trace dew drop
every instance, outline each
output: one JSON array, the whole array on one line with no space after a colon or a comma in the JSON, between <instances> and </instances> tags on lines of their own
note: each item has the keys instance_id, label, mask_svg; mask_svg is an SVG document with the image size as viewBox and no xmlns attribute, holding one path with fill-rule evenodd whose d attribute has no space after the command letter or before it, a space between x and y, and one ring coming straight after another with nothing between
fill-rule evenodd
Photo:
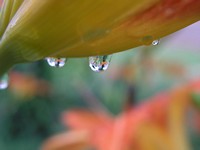
<instances>
[{"instance_id":1,"label":"dew drop","mask_svg":"<svg viewBox=\"0 0 200 150\"><path fill-rule=\"evenodd\" d=\"M6 74L1 77L0 78L0 90L3 90L7 88L9 83L9 79L7 74Z\"/></svg>"},{"instance_id":2,"label":"dew drop","mask_svg":"<svg viewBox=\"0 0 200 150\"><path fill-rule=\"evenodd\" d=\"M155 45L159 45L160 41L159 38L158 40L154 40L152 43L152 45L157 46Z\"/></svg>"},{"instance_id":3,"label":"dew drop","mask_svg":"<svg viewBox=\"0 0 200 150\"><path fill-rule=\"evenodd\" d=\"M66 62L66 58L57 58L53 57L50 57L46 58L47 61L50 66L54 67L58 67L59 68L64 66Z\"/></svg>"},{"instance_id":4,"label":"dew drop","mask_svg":"<svg viewBox=\"0 0 200 150\"><path fill-rule=\"evenodd\" d=\"M107 70L109 66L111 59L112 55L105 55L103 56L97 56L89 57L89 65L91 69L95 72L99 72Z\"/></svg>"}]
</instances>

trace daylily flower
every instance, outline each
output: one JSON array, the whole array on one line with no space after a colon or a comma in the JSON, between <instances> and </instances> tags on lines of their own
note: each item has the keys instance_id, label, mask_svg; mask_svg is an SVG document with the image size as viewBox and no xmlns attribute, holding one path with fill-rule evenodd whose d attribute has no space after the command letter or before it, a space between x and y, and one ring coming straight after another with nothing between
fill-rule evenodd
<instances>
[{"instance_id":1,"label":"daylily flower","mask_svg":"<svg viewBox=\"0 0 200 150\"><path fill-rule=\"evenodd\" d=\"M186 85L182 86L174 89L168 92L158 94L145 102L138 105L130 109L115 117L98 112L92 112L87 110L81 109L77 109L65 112L62 117L63 123L73 131L83 133L81 132L85 132L88 134L84 137L89 140L87 143L88 147L92 147L98 150L130 150L134 149L141 150L161 150L159 149L168 150L189 150L190 148L188 140L186 136L185 123L186 115L188 108L192 106L192 100L191 93L197 89L200 89L200 81L194 81ZM54 143L59 140L62 136L62 134L54 137L52 143L48 139L43 146L43 150L52 150L56 149L63 150L70 149L68 142L64 142L64 137L57 147ZM79 144L80 140L76 142ZM76 150L83 150L80 148Z\"/></svg>"},{"instance_id":2,"label":"daylily flower","mask_svg":"<svg viewBox=\"0 0 200 150\"><path fill-rule=\"evenodd\" d=\"M0 47L0 75L1 75L16 63L35 61L49 56L60 57L81 57L88 56L105 55L133 48L142 45L148 45L152 43L152 41L160 38L174 32L200 20L200 0L120 0L116 1L112 0L88 0L84 1L80 0L76 1L61 0L63 1L53 0L23 0L4 0L4 4L2 10L0 18L0 34L1 38Z\"/></svg>"}]
</instances>

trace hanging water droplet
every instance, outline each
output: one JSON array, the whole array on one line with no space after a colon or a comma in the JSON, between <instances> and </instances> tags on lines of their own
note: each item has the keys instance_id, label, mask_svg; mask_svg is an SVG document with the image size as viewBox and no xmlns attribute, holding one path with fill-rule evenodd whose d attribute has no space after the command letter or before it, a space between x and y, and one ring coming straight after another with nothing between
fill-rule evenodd
<instances>
[{"instance_id":1,"label":"hanging water droplet","mask_svg":"<svg viewBox=\"0 0 200 150\"><path fill-rule=\"evenodd\" d=\"M50 57L46 58L47 61L50 66L55 67L59 67L59 68L64 66L66 62L66 58L57 58L53 57Z\"/></svg>"},{"instance_id":2,"label":"hanging water droplet","mask_svg":"<svg viewBox=\"0 0 200 150\"><path fill-rule=\"evenodd\" d=\"M160 41L159 38L158 40L154 40L152 43L152 45L157 46L155 45L159 45Z\"/></svg>"},{"instance_id":3,"label":"hanging water droplet","mask_svg":"<svg viewBox=\"0 0 200 150\"><path fill-rule=\"evenodd\" d=\"M104 56L97 56L89 57L89 65L91 69L95 72L98 72L107 70L109 66L111 59L112 55L106 55Z\"/></svg>"},{"instance_id":4,"label":"hanging water droplet","mask_svg":"<svg viewBox=\"0 0 200 150\"><path fill-rule=\"evenodd\" d=\"M6 74L1 77L0 78L0 90L3 90L7 88L9 83L9 79L7 74Z\"/></svg>"}]
</instances>

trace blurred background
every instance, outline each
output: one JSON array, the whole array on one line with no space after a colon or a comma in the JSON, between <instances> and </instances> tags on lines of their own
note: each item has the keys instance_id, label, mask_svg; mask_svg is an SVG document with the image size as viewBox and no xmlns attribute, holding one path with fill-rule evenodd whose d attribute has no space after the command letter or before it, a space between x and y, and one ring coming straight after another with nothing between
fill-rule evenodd
<instances>
[{"instance_id":1,"label":"blurred background","mask_svg":"<svg viewBox=\"0 0 200 150\"><path fill-rule=\"evenodd\" d=\"M49 143L48 139L62 133L67 133L71 131L85 129L89 130L86 122L94 121L94 114L100 115L104 123L99 126L104 126L106 121L109 125L111 130L114 128L116 121L126 115L126 112L132 112L128 116L134 121L128 123L122 134L128 132L134 134L132 127L138 123L142 123L144 119L138 119L138 115L143 114L144 110L152 107L151 100L158 105L164 99L171 100L167 94L162 95L162 98L157 98L154 102L154 97L165 91L173 91L174 87L181 85L186 85L196 80L200 79L200 29L200 22L198 22L184 29L166 37L160 40L160 44L156 46L149 45L114 54L113 54L111 63L107 71L99 73L93 72L88 65L88 58L72 59L68 59L65 67L61 68L53 68L49 66L45 60L29 64L21 64L16 66L9 72L10 80L9 88L0 92L0 150L39 150L44 144L45 150L53 150L53 146L48 147ZM185 127L185 134L181 133L181 136L190 148L188 149L196 150L200 150L200 116L198 110L198 96L196 96L197 103L188 103L187 111L183 111L184 121L181 125ZM161 126L153 124L155 131L142 133L133 138L126 134L123 135L125 142L127 139L126 148L121 148L121 150L132 149L140 150L156 149L160 150L165 148L158 148L156 142L145 147L139 145L149 145L143 137L147 137L154 134L155 139L162 139L156 130ZM108 145L99 141L93 141L89 140L85 149L110 150L115 150L115 148L108 148ZM161 104L156 109L152 109L154 114L162 114L166 107L167 114L169 106ZM103 132L97 135L96 128L91 132L96 134L92 136L99 136L106 137L113 133ZM166 121L168 125L169 115L161 115L162 119ZM173 137L166 132L167 139L179 138L177 136ZM60 145L65 144L69 142L68 137L62 137L65 142ZM63 147L57 150L70 150L70 148ZM160 140L159 143L166 144L166 140ZM148 123L154 122L153 118L149 118ZM172 143L172 147L176 147L176 143ZM180 143L177 139L178 147ZM87 111L88 115L84 115ZM140 107L145 105L145 108ZM77 120L77 117L82 118ZM55 147L60 144L56 145L55 139Z\"/></svg>"}]
</instances>

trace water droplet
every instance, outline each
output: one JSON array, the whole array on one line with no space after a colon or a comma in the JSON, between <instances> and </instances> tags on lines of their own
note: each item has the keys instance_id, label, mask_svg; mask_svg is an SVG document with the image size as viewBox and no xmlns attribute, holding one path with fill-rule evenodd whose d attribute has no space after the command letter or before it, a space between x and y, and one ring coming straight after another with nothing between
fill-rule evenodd
<instances>
[{"instance_id":1,"label":"water droplet","mask_svg":"<svg viewBox=\"0 0 200 150\"><path fill-rule=\"evenodd\" d=\"M98 72L107 70L109 66L111 59L112 55L105 55L103 56L97 56L89 57L89 65L91 69L95 72Z\"/></svg>"},{"instance_id":2,"label":"water droplet","mask_svg":"<svg viewBox=\"0 0 200 150\"><path fill-rule=\"evenodd\" d=\"M3 90L7 88L9 83L9 79L7 74L6 74L1 77L0 78L0 90Z\"/></svg>"},{"instance_id":3,"label":"water droplet","mask_svg":"<svg viewBox=\"0 0 200 150\"><path fill-rule=\"evenodd\" d=\"M152 43L152 45L157 46L155 45L159 45L160 41L159 38L158 40L154 40Z\"/></svg>"},{"instance_id":4,"label":"water droplet","mask_svg":"<svg viewBox=\"0 0 200 150\"><path fill-rule=\"evenodd\" d=\"M47 61L50 66L55 67L59 67L59 68L64 66L66 62L66 58L57 58L53 57L50 57L46 58Z\"/></svg>"}]
</instances>

